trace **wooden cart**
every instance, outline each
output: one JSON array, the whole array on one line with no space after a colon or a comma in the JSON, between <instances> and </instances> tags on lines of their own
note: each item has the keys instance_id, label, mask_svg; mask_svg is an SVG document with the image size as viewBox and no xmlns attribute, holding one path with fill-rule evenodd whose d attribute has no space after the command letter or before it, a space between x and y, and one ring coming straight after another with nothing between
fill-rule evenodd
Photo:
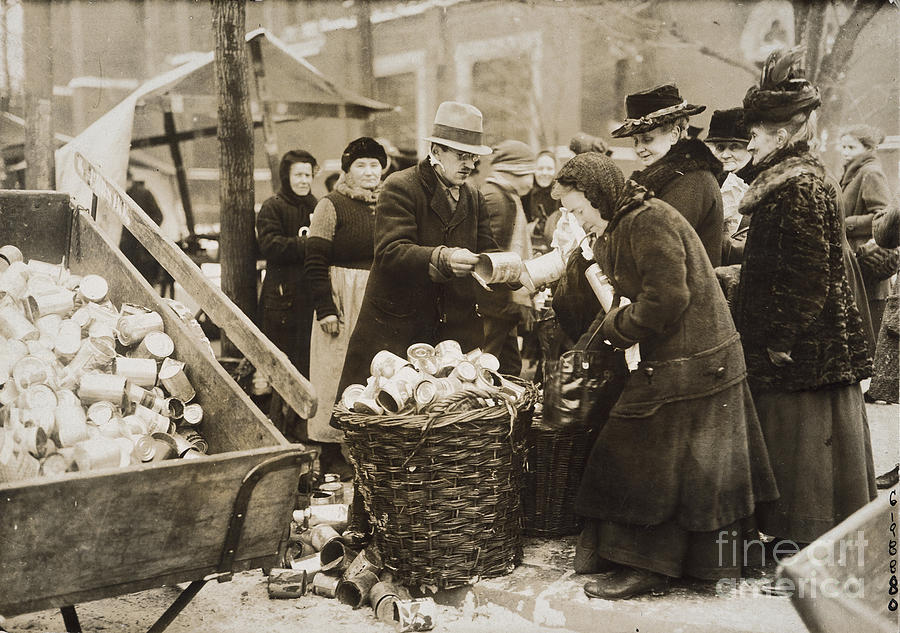
<instances>
[{"instance_id":1,"label":"wooden cart","mask_svg":"<svg viewBox=\"0 0 900 633\"><path fill-rule=\"evenodd\" d=\"M207 348L143 279L112 242L102 234L88 212L71 208L69 196L60 193L1 191L0 196L0 243L16 244L28 258L57 262L64 260L73 273L100 273L109 281L111 301L141 304L159 312L176 346L176 357L185 361L205 416L201 431L209 445L209 455L194 460L176 460L0 484L0 614L10 616L59 606L68 631L80 631L74 604L177 583L192 582L149 631L162 631L209 579L228 580L234 571L273 567L284 553L300 475L310 469L314 454L300 445L290 445L224 370ZM305 405L305 413L315 409L315 396L287 361L215 287L203 288L199 293L203 309L220 317L222 329L235 341L248 341L256 348L247 357L267 367L276 384L295 386L293 400ZM157 243L164 239L131 199L107 182L109 201L119 200L122 217L130 221L135 233L178 281L188 288L206 283L187 258L181 263L172 245ZM93 192L106 181L94 172Z\"/></svg>"}]
</instances>

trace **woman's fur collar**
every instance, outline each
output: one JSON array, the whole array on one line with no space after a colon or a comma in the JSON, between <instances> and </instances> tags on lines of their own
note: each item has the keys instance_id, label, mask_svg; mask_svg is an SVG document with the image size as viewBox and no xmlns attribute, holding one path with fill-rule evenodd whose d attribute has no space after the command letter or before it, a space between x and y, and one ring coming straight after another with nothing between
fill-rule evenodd
<instances>
[{"instance_id":1,"label":"woman's fur collar","mask_svg":"<svg viewBox=\"0 0 900 633\"><path fill-rule=\"evenodd\" d=\"M372 190L361 187L357 185L349 174L343 173L337 182L334 187L334 191L355 200L363 202L367 204L375 204L378 196L382 188L382 183L380 183Z\"/></svg>"},{"instance_id":2,"label":"woman's fur collar","mask_svg":"<svg viewBox=\"0 0 900 633\"><path fill-rule=\"evenodd\" d=\"M803 175L811 175L821 179L825 177L825 170L821 162L809 153L806 144L802 144L783 149L774 154L771 161L765 161L763 168L755 177L750 187L742 198L739 208L741 214L748 215L769 195L782 187L789 181Z\"/></svg>"},{"instance_id":3,"label":"woman's fur collar","mask_svg":"<svg viewBox=\"0 0 900 633\"><path fill-rule=\"evenodd\" d=\"M851 160L846 166L840 182L841 187L846 187L849 182L852 181L862 167L876 162L877 158L874 150L868 150L859 156Z\"/></svg>"},{"instance_id":4,"label":"woman's fur collar","mask_svg":"<svg viewBox=\"0 0 900 633\"><path fill-rule=\"evenodd\" d=\"M716 177L722 170L722 164L702 141L695 139L681 139L661 158L656 162L639 171L633 172L631 179L653 192L658 193L666 187L668 183L677 177L693 171L709 171Z\"/></svg>"}]
</instances>

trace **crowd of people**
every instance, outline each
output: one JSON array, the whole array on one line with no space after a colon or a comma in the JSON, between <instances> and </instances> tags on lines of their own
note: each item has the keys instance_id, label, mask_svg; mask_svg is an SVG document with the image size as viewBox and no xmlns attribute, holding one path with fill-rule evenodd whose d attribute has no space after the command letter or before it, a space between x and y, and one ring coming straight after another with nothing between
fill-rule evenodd
<instances>
[{"instance_id":1,"label":"crowd of people","mask_svg":"<svg viewBox=\"0 0 900 633\"><path fill-rule=\"evenodd\" d=\"M596 350L623 367L621 389L586 422L596 437L576 498L576 512L586 519L576 547L575 572L597 574L584 587L590 597L617 599L665 589L669 579L684 576L711 579L740 577L745 543L765 534L769 543L808 544L875 497L876 485L865 398L898 402L898 341L897 258L898 199L891 196L875 155L882 134L866 126L851 127L840 136L845 168L840 181L830 175L816 154L819 91L806 80L791 54L774 53L739 106L714 111L706 138L691 137L689 119L706 108L689 102L672 83L627 95L623 123L611 136L631 139L641 169L625 177L602 140L582 133L571 141L573 156L563 163L554 151L537 152L518 139L485 146L481 111L467 103L445 102L437 109L425 159L382 180L388 160L383 145L366 136L352 141L341 156L341 173L329 194L317 201L309 188L318 166L308 151L289 151L281 164L281 190L262 205L257 226L260 250L268 265L261 298L262 330L310 377L321 403L303 438L323 444L323 468L352 474L341 454L341 434L330 425L331 405L349 384L365 383L372 357L382 349L403 356L411 343L457 340L464 350L479 347L498 356L502 372L519 375L535 332L546 323L553 344L533 346L531 353L549 361L567 349ZM480 252L512 251L524 260L557 247L566 258L565 274L552 285L552 308L535 309L534 294L514 283L483 290L471 277ZM611 286L612 304L603 306L584 273L597 263ZM627 371L624 353L638 346L641 362ZM486 178L480 190L470 180L483 159ZM584 237L563 239L576 219ZM861 384L874 374L873 381L866 397Z\"/></svg>"}]
</instances>

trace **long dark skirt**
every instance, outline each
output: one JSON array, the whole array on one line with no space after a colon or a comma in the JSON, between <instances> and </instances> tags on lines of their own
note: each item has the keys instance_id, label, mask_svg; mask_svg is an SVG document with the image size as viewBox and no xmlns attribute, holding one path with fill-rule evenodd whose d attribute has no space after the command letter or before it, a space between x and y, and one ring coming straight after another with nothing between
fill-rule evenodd
<instances>
[{"instance_id":1,"label":"long dark skirt","mask_svg":"<svg viewBox=\"0 0 900 633\"><path fill-rule=\"evenodd\" d=\"M876 496L875 476L869 430L862 393L859 384L801 392L765 392L754 394L758 414L781 496L777 501L761 504L757 511L760 531L802 544L812 542Z\"/></svg>"}]
</instances>

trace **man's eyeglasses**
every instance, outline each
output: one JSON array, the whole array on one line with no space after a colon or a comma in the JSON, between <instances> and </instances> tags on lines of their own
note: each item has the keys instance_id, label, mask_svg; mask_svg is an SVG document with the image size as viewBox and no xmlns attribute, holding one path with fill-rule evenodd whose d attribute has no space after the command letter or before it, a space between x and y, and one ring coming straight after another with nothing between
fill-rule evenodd
<instances>
[{"instance_id":1,"label":"man's eyeglasses","mask_svg":"<svg viewBox=\"0 0 900 633\"><path fill-rule=\"evenodd\" d=\"M454 153L458 160L462 162L471 161L476 164L478 164L480 160L481 156L473 153L463 152L447 147L446 149Z\"/></svg>"}]
</instances>

